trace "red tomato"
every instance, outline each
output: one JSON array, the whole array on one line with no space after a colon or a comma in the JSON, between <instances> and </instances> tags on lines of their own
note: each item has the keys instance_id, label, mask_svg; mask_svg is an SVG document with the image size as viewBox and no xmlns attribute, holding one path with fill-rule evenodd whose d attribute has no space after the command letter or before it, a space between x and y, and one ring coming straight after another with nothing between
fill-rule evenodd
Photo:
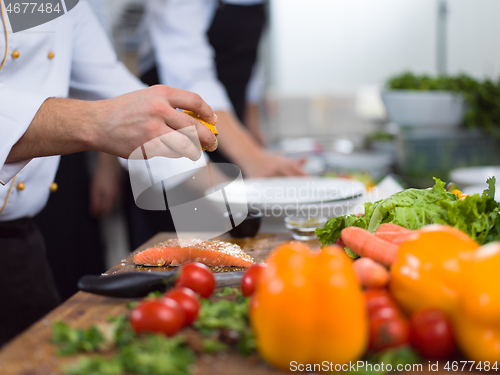
<instances>
[{"instance_id":1,"label":"red tomato","mask_svg":"<svg viewBox=\"0 0 500 375\"><path fill-rule=\"evenodd\" d=\"M387 320L395 319L401 317L400 313L395 307L391 306L382 306L372 312L369 316L369 320L371 321L380 320L378 319Z\"/></svg>"},{"instance_id":2,"label":"red tomato","mask_svg":"<svg viewBox=\"0 0 500 375\"><path fill-rule=\"evenodd\" d=\"M149 332L162 333L168 336L171 336L177 333L184 325L186 319L184 312L177 302L172 299L169 299L165 301L153 300L144 302L132 310L130 316L130 322L134 330L138 333Z\"/></svg>"},{"instance_id":3,"label":"red tomato","mask_svg":"<svg viewBox=\"0 0 500 375\"><path fill-rule=\"evenodd\" d=\"M197 319L200 307L200 303L198 295L192 290L188 288L182 287L177 287L172 289L164 294L165 299L169 298L175 300L180 306L184 311L186 318L185 325L189 325Z\"/></svg>"},{"instance_id":4,"label":"red tomato","mask_svg":"<svg viewBox=\"0 0 500 375\"><path fill-rule=\"evenodd\" d=\"M389 293L386 289L378 288L371 288L364 291L365 298L365 302L369 318L373 316L376 311L382 308L389 307L396 309L396 305L393 299Z\"/></svg>"},{"instance_id":5,"label":"red tomato","mask_svg":"<svg viewBox=\"0 0 500 375\"><path fill-rule=\"evenodd\" d=\"M196 262L189 263L182 266L181 271L175 282L175 287L186 287L193 290L202 297L207 298L211 296L216 286L216 281L210 269L206 265Z\"/></svg>"},{"instance_id":6,"label":"red tomato","mask_svg":"<svg viewBox=\"0 0 500 375\"><path fill-rule=\"evenodd\" d=\"M410 319L410 338L412 346L419 351L422 356L431 359L443 359L448 358L454 353L456 345L452 328L447 316L442 312L438 310L426 309L413 314Z\"/></svg>"},{"instance_id":7,"label":"red tomato","mask_svg":"<svg viewBox=\"0 0 500 375\"><path fill-rule=\"evenodd\" d=\"M365 291L365 301L370 323L370 342L369 347L370 351L375 352L386 349L400 346L409 342L409 325L407 321L403 316L397 305L390 294L387 289L381 288L372 288Z\"/></svg>"},{"instance_id":8,"label":"red tomato","mask_svg":"<svg viewBox=\"0 0 500 375\"><path fill-rule=\"evenodd\" d=\"M375 319L370 322L370 342L369 349L374 352L375 352L390 348L394 348L409 343L409 325L407 321L400 316L390 318L379 318Z\"/></svg>"},{"instance_id":9,"label":"red tomato","mask_svg":"<svg viewBox=\"0 0 500 375\"><path fill-rule=\"evenodd\" d=\"M262 263L260 264L255 264L249 267L244 273L242 278L241 285L242 293L244 297L250 296L254 293L256 285L259 279L262 272L267 266L267 264Z\"/></svg>"}]
</instances>

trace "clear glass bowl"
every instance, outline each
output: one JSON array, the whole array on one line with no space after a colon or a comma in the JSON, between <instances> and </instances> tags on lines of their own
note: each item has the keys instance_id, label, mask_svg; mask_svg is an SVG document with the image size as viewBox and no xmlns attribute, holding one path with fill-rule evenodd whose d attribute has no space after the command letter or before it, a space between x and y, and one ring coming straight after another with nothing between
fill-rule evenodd
<instances>
[{"instance_id":1,"label":"clear glass bowl","mask_svg":"<svg viewBox=\"0 0 500 375\"><path fill-rule=\"evenodd\" d=\"M296 240L305 241L312 240L316 238L315 230L316 228L324 226L328 219L325 217L318 217L296 216L289 216L285 218L285 224L286 228L290 230L292 234L292 237Z\"/></svg>"}]
</instances>

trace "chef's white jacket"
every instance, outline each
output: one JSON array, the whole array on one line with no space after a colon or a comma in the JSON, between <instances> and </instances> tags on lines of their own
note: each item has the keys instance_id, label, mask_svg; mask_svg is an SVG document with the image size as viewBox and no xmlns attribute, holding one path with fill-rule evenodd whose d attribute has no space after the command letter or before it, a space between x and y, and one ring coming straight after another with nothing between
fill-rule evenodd
<instances>
[{"instance_id":1,"label":"chef's white jacket","mask_svg":"<svg viewBox=\"0 0 500 375\"><path fill-rule=\"evenodd\" d=\"M148 0L144 17L139 70L143 73L151 69L156 61L160 83L195 92L201 96L214 110L228 111L232 109L231 102L223 85L217 78L217 73L213 56L214 52L206 35L219 4L218 0ZM260 98L263 85L263 66L257 63L248 86L247 97L250 102L257 102ZM266 0L222 0L223 3L239 5L250 5L261 4Z\"/></svg>"},{"instance_id":2,"label":"chef's white jacket","mask_svg":"<svg viewBox=\"0 0 500 375\"><path fill-rule=\"evenodd\" d=\"M6 163L6 159L12 147L25 132L42 103L49 97L69 97L93 100L113 97L143 88L143 84L132 75L117 59L109 40L86 1L80 1L76 7L66 14L52 21L34 28L19 32L13 33L5 13L9 43L6 62L0 72L0 210L4 205L9 189L11 192L8 201L0 217L0 221L12 220L36 215L46 204L59 162L59 156L39 158L12 163ZM0 31L0 62L5 50L5 34ZM15 183L11 184L16 173Z\"/></svg>"}]
</instances>

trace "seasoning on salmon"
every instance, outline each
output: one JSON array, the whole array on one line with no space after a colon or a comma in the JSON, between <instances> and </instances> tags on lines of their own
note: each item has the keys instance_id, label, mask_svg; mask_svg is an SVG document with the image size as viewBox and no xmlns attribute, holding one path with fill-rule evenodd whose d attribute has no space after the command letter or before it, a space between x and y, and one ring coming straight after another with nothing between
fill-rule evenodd
<instances>
[{"instance_id":1,"label":"seasoning on salmon","mask_svg":"<svg viewBox=\"0 0 500 375\"><path fill-rule=\"evenodd\" d=\"M200 262L209 266L228 266L247 267L253 264L252 258L248 255L236 244L216 240L212 241L204 241L197 239L186 240L174 239L170 239L136 254L133 258L134 263L138 265L151 266L161 266L166 265L175 266L190 262Z\"/></svg>"}]
</instances>

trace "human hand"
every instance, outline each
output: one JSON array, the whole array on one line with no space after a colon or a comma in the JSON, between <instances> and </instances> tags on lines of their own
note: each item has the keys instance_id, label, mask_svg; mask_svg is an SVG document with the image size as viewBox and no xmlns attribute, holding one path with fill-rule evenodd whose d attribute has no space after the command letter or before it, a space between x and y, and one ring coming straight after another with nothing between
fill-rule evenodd
<instances>
[{"instance_id":1,"label":"human hand","mask_svg":"<svg viewBox=\"0 0 500 375\"><path fill-rule=\"evenodd\" d=\"M191 110L197 114L204 120L212 124L216 124L216 116L207 103L203 101L199 95L186 91L162 85L157 85L111 99L94 102L97 117L92 129L92 143L94 149L125 158L129 158L133 151L140 150L145 145L139 155L142 159L142 152L146 152L146 157L162 156L177 158L185 156L192 160L198 160L201 155L200 145L209 151L214 151L217 147L217 139L211 131L199 121L176 108Z\"/></svg>"},{"instance_id":2,"label":"human hand","mask_svg":"<svg viewBox=\"0 0 500 375\"><path fill-rule=\"evenodd\" d=\"M120 168L116 157L108 154L99 153L97 167L92 176L90 188L90 204L89 211L91 215L96 218L106 216L110 214L116 206L120 195Z\"/></svg>"},{"instance_id":3,"label":"human hand","mask_svg":"<svg viewBox=\"0 0 500 375\"><path fill-rule=\"evenodd\" d=\"M287 176L305 176L307 175L303 169L303 166L306 160L292 160L282 155L273 153L263 152L259 157L251 159L251 162L246 161L246 165L242 165L241 167L247 177L264 177Z\"/></svg>"}]
</instances>

